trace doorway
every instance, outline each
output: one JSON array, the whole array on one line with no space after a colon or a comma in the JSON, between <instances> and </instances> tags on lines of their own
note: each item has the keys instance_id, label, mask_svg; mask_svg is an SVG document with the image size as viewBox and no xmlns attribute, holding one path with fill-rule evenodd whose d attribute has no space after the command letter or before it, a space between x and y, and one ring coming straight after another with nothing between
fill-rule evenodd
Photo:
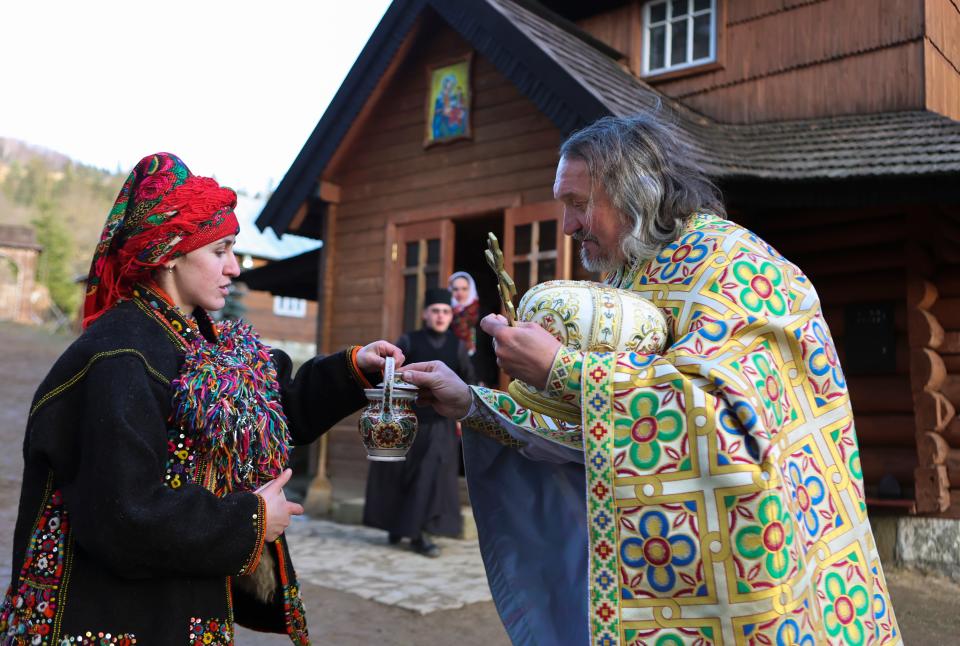
<instances>
[{"instance_id":1,"label":"doorway","mask_svg":"<svg viewBox=\"0 0 960 646\"><path fill-rule=\"evenodd\" d=\"M496 277L485 260L484 253L487 247L487 234L493 232L502 243L503 235L503 216L500 212L487 215L476 216L454 222L455 228L455 238L453 262L454 271L465 271L475 279L480 305L480 318L490 313L496 313L501 311ZM477 350L473 358L474 367L478 381L489 386L494 386L500 381L491 338L477 328Z\"/></svg>"}]
</instances>

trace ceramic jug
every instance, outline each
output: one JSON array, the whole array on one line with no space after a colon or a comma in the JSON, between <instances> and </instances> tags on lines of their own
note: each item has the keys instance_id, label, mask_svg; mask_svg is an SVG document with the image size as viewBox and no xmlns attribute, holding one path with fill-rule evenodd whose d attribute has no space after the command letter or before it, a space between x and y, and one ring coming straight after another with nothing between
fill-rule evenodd
<instances>
[{"instance_id":1,"label":"ceramic jug","mask_svg":"<svg viewBox=\"0 0 960 646\"><path fill-rule=\"evenodd\" d=\"M364 390L369 403L361 412L359 430L369 461L403 461L416 436L418 426L414 406L417 395L417 386L404 382L395 375L395 363L393 357L386 357L384 380L378 387Z\"/></svg>"}]
</instances>

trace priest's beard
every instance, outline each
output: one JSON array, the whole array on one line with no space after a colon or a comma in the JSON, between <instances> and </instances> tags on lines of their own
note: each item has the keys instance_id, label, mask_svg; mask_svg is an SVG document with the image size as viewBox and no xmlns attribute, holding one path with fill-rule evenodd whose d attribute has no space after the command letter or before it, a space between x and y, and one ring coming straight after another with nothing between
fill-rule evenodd
<instances>
[{"instance_id":1,"label":"priest's beard","mask_svg":"<svg viewBox=\"0 0 960 646\"><path fill-rule=\"evenodd\" d=\"M573 234L574 239L580 242L589 241L593 243L593 247L598 250L595 254L588 253L585 247L581 244L579 252L581 263L587 271L603 274L609 274L618 270L623 263L618 250L603 248L599 246L597 239L593 236L581 230Z\"/></svg>"}]
</instances>

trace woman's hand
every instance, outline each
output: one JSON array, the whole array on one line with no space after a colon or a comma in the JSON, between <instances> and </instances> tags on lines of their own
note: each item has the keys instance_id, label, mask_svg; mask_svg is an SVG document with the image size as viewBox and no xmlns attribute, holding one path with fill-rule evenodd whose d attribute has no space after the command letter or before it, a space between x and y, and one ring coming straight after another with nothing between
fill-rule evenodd
<instances>
[{"instance_id":1,"label":"woman's hand","mask_svg":"<svg viewBox=\"0 0 960 646\"><path fill-rule=\"evenodd\" d=\"M492 314L485 317L481 322L482 329L493 337L497 363L509 375L539 389L544 388L549 377L557 352L561 346L560 342L540 326L531 322L519 322L513 327L509 326L506 318L498 314Z\"/></svg>"},{"instance_id":2,"label":"woman's hand","mask_svg":"<svg viewBox=\"0 0 960 646\"><path fill-rule=\"evenodd\" d=\"M395 361L395 367L399 367L403 364L404 358L403 352L396 346L384 340L378 340L363 347L357 354L357 364L359 369L363 372L369 373L382 371L385 365L385 357L392 356Z\"/></svg>"},{"instance_id":3,"label":"woman's hand","mask_svg":"<svg viewBox=\"0 0 960 646\"><path fill-rule=\"evenodd\" d=\"M419 389L417 400L419 404L431 405L442 416L459 419L469 412L473 396L468 386L445 363L438 361L411 364L403 369L402 376L404 381L416 385Z\"/></svg>"},{"instance_id":4,"label":"woman's hand","mask_svg":"<svg viewBox=\"0 0 960 646\"><path fill-rule=\"evenodd\" d=\"M293 471L288 468L283 471L279 477L260 487L255 492L264 498L266 518L265 541L271 542L277 539L289 525L291 515L301 515L304 511L301 505L287 501L282 487L289 481Z\"/></svg>"}]
</instances>

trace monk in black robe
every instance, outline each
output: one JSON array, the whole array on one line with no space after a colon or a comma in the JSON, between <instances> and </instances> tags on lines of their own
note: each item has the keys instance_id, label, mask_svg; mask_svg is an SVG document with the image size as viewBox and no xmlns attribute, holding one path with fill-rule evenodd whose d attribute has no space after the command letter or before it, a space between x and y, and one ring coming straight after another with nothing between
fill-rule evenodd
<instances>
[{"instance_id":1,"label":"monk in black robe","mask_svg":"<svg viewBox=\"0 0 960 646\"><path fill-rule=\"evenodd\" d=\"M419 427L417 437L404 462L371 462L367 485L364 524L386 530L391 544L397 544L404 538L410 538L413 551L430 557L439 556L439 549L425 534L460 536L462 529L458 479L460 460L460 444L455 421L439 416L429 405L416 408ZM408 362L440 360L470 384L476 381L466 345L449 329L452 320L451 293L446 289L427 289L423 313L424 328L404 334L397 342Z\"/></svg>"}]
</instances>

